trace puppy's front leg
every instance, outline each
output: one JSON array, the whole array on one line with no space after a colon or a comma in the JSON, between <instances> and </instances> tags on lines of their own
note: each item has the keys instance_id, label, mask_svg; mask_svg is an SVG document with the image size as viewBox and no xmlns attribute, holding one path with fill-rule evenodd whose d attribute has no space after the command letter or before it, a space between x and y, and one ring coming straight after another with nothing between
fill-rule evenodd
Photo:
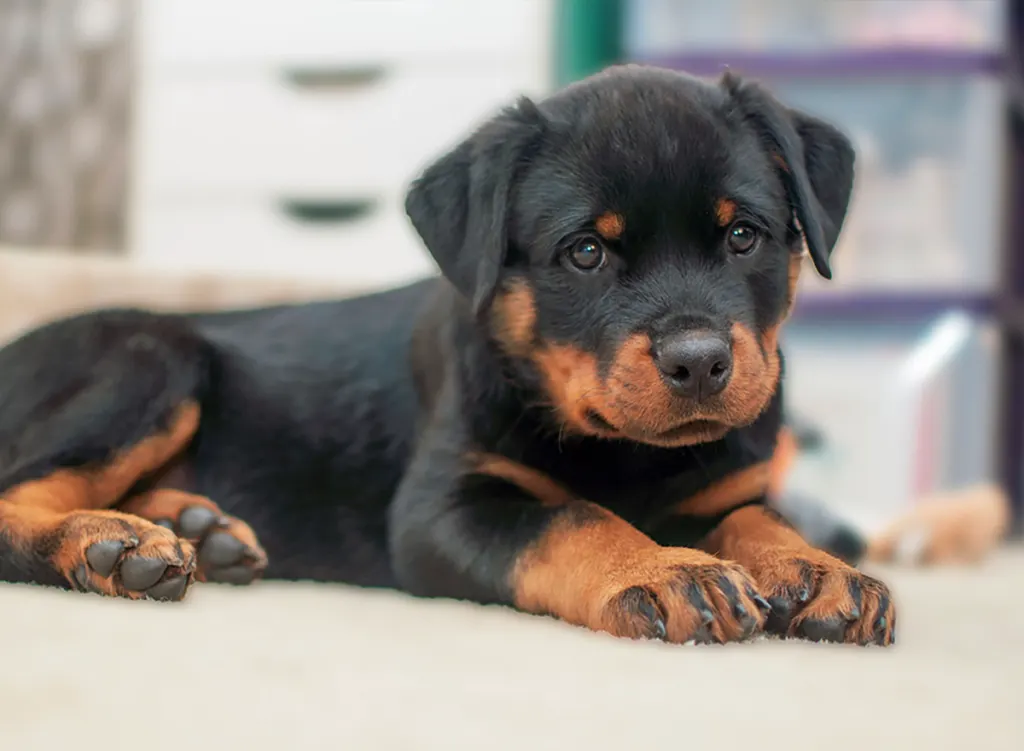
<instances>
[{"instance_id":1,"label":"puppy's front leg","mask_svg":"<svg viewBox=\"0 0 1024 751\"><path fill-rule=\"evenodd\" d=\"M825 641L888 644L894 642L895 609L887 586L807 542L766 503L771 470L767 462L738 467L670 508L665 516L653 525L652 536L666 545L686 540L707 552L743 566L754 577L760 591L773 606L765 627L769 633Z\"/></svg>"},{"instance_id":2,"label":"puppy's front leg","mask_svg":"<svg viewBox=\"0 0 1024 751\"><path fill-rule=\"evenodd\" d=\"M768 620L768 631L822 641L890 645L895 639L896 614L893 600L886 584L811 546L773 511L759 505L741 507L727 515L702 545L705 550L741 564L750 571L774 609Z\"/></svg>"},{"instance_id":3,"label":"puppy's front leg","mask_svg":"<svg viewBox=\"0 0 1024 751\"><path fill-rule=\"evenodd\" d=\"M695 549L662 547L622 519L596 504L575 499L545 476L500 457L477 458L448 484L439 503L438 484L447 473L435 463L426 463L406 481L394 506L392 547L396 572L403 586L415 594L509 604L529 613L554 615L570 623L630 638L664 638L671 642L704 641L724 642L748 637L762 627L768 604L758 593L745 569Z\"/></svg>"}]
</instances>

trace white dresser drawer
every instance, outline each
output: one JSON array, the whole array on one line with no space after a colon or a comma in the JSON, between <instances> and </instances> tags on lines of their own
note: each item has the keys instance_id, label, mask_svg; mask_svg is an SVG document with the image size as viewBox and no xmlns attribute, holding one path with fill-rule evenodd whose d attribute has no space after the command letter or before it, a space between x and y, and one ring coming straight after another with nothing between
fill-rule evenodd
<instances>
[{"instance_id":1,"label":"white dresser drawer","mask_svg":"<svg viewBox=\"0 0 1024 751\"><path fill-rule=\"evenodd\" d=\"M155 78L139 91L138 182L142 195L209 193L239 195L296 191L391 190L409 180L427 163L524 90L524 77L516 68L471 69L459 72L398 66L344 85L307 85L267 71L243 72L231 76Z\"/></svg>"},{"instance_id":2,"label":"white dresser drawer","mask_svg":"<svg viewBox=\"0 0 1024 751\"><path fill-rule=\"evenodd\" d=\"M510 3L487 0L146 0L142 14L142 52L146 65L158 67L263 65L281 63L325 63L402 60L463 59L474 56L543 58L547 56L550 0L516 0Z\"/></svg>"},{"instance_id":3,"label":"white dresser drawer","mask_svg":"<svg viewBox=\"0 0 1024 751\"><path fill-rule=\"evenodd\" d=\"M151 268L228 272L239 275L266 274L331 281L336 279L354 287L387 287L436 273L435 266L402 212L398 197L361 217L346 221L300 217L317 213L315 206L288 208L271 200L227 201L218 203L152 202L139 207L133 229L132 260Z\"/></svg>"}]
</instances>

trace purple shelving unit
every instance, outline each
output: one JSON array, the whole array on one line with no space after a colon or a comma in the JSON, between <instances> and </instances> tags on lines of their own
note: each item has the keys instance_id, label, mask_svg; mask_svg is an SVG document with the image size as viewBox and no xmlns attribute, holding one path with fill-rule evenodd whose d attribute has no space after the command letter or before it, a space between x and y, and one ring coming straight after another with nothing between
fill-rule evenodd
<instances>
[{"instance_id":1,"label":"purple shelving unit","mask_svg":"<svg viewBox=\"0 0 1024 751\"><path fill-rule=\"evenodd\" d=\"M1000 429L1002 452L1001 474L1014 502L1016 529L1018 533L1024 531L1024 314L1024 224L1024 0L1009 0L1005 77L1008 94L1008 149L1009 163L1006 230L1004 243L1002 285L998 292L1004 335L1004 354L1001 390L1002 422Z\"/></svg>"},{"instance_id":2,"label":"purple shelving unit","mask_svg":"<svg viewBox=\"0 0 1024 751\"><path fill-rule=\"evenodd\" d=\"M832 78L895 75L997 75L1003 70L1004 56L996 52L976 52L965 49L903 48L796 53L735 51L707 51L641 59L635 61L687 71L695 75L714 75L729 69L755 76L788 77L827 77Z\"/></svg>"},{"instance_id":3,"label":"purple shelving unit","mask_svg":"<svg viewBox=\"0 0 1024 751\"><path fill-rule=\"evenodd\" d=\"M797 297L792 315L797 320L802 318L815 320L830 319L834 320L853 319L860 321L895 319L903 320L929 318L947 310L961 310L980 315L991 316L997 313L998 302L994 295L978 293L936 292L931 291L911 292L893 292L881 290L876 291L841 293L804 293Z\"/></svg>"},{"instance_id":4,"label":"purple shelving unit","mask_svg":"<svg viewBox=\"0 0 1024 751\"><path fill-rule=\"evenodd\" d=\"M713 76L729 70L756 78L795 79L950 76L994 78L1003 82L1009 95L1008 160L1005 230L1000 256L1000 284L989 292L860 290L856 292L812 293L798 297L794 314L797 319L860 322L925 319L945 311L960 309L989 317L999 324L1004 340L998 415L999 474L1014 504L1017 533L1024 531L1024 0L1007 0L1005 51L901 47L866 50L841 50L818 52L757 52L727 49L630 58L634 61L683 70L696 75Z\"/></svg>"}]
</instances>

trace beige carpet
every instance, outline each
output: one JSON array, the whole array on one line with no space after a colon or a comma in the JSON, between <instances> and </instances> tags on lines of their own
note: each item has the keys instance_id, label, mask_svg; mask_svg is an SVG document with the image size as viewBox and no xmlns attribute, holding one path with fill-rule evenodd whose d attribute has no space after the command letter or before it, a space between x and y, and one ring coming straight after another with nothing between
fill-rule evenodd
<instances>
[{"instance_id":1,"label":"beige carpet","mask_svg":"<svg viewBox=\"0 0 1024 751\"><path fill-rule=\"evenodd\" d=\"M1024 550L1003 551L977 570L884 571L901 605L898 646L890 650L771 641L721 647L682 647L617 640L544 619L454 602L420 602L395 593L312 585L262 584L246 589L199 585L185 604L140 603L0 584L0 747L1 751L241 749L245 751L323 749L789 749L986 749L1024 749Z\"/></svg>"}]
</instances>

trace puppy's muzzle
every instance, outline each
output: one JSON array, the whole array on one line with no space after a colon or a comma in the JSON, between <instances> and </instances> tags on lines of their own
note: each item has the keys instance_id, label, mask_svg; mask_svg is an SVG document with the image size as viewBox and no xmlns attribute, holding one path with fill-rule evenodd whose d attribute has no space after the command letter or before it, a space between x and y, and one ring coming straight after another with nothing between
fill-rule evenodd
<instances>
[{"instance_id":1,"label":"puppy's muzzle","mask_svg":"<svg viewBox=\"0 0 1024 751\"><path fill-rule=\"evenodd\" d=\"M653 343L652 354L655 363L664 381L678 395L699 402L721 393L727 386L733 371L732 344L723 336L711 331L699 330L676 333L661 337Z\"/></svg>"}]
</instances>

